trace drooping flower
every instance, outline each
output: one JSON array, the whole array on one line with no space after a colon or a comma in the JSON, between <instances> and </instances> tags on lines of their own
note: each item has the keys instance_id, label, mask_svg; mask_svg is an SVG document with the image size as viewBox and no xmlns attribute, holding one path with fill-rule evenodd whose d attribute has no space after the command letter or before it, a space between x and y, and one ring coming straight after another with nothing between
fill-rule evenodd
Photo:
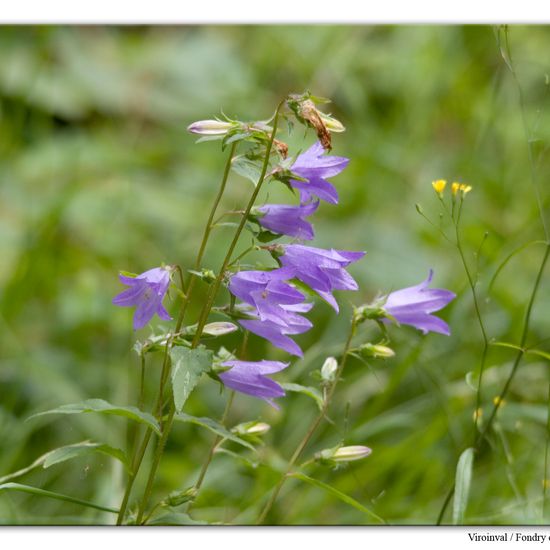
<instances>
[{"instance_id":1,"label":"drooping flower","mask_svg":"<svg viewBox=\"0 0 550 550\"><path fill-rule=\"evenodd\" d=\"M137 330L145 326L151 319L155 313L163 320L171 320L171 317L162 304L170 283L170 278L171 268L160 267L151 269L135 277L130 277L120 274L119 277L121 282L130 287L113 298L112 304L123 307L131 307L136 306L136 310L133 318L133 329Z\"/></svg>"},{"instance_id":2,"label":"drooping flower","mask_svg":"<svg viewBox=\"0 0 550 550\"><path fill-rule=\"evenodd\" d=\"M349 162L348 158L331 155L326 155L321 142L317 142L306 151L298 156L290 169L294 173L308 181L290 180L290 185L299 190L301 202L306 203L314 196L333 204L338 204L338 194L335 188L325 179L335 176L345 169Z\"/></svg>"},{"instance_id":3,"label":"drooping flower","mask_svg":"<svg viewBox=\"0 0 550 550\"><path fill-rule=\"evenodd\" d=\"M299 357L303 357L303 353L300 347L287 335L301 334L308 331L312 327L312 323L308 320L301 316L296 316L285 326L269 321L262 321L258 319L245 319L238 321L245 329L269 341L273 345L291 354Z\"/></svg>"},{"instance_id":4,"label":"drooping flower","mask_svg":"<svg viewBox=\"0 0 550 550\"><path fill-rule=\"evenodd\" d=\"M283 388L277 383L264 375L275 373L288 367L289 363L263 360L254 362L250 361L231 360L221 363L223 367L232 367L228 370L219 374L219 377L226 386L234 390L266 401L271 405L278 408L273 401L273 398L285 396Z\"/></svg>"},{"instance_id":5,"label":"drooping flower","mask_svg":"<svg viewBox=\"0 0 550 550\"><path fill-rule=\"evenodd\" d=\"M456 297L456 294L446 289L428 288L433 278L433 270L430 269L427 279L417 285L392 292L387 297L382 309L400 324L408 324L420 330L426 335L429 331L450 335L450 330L448 324L438 317L430 314L443 308Z\"/></svg>"},{"instance_id":6,"label":"drooping flower","mask_svg":"<svg viewBox=\"0 0 550 550\"><path fill-rule=\"evenodd\" d=\"M267 321L284 326L292 321L296 322L294 310L286 306L295 306L304 302L306 296L284 281L293 277L294 271L284 268L268 271L241 271L232 276L229 285L230 292L244 302L254 307L261 321Z\"/></svg>"},{"instance_id":7,"label":"drooping flower","mask_svg":"<svg viewBox=\"0 0 550 550\"><path fill-rule=\"evenodd\" d=\"M293 270L296 278L309 286L325 300L338 312L339 307L332 293L333 290L357 290L358 286L355 280L344 268L363 257L366 253L331 249L327 250L303 245L286 245L284 248L285 252L279 259L283 266Z\"/></svg>"},{"instance_id":8,"label":"drooping flower","mask_svg":"<svg viewBox=\"0 0 550 550\"><path fill-rule=\"evenodd\" d=\"M296 206L272 204L266 205L256 209L262 215L258 217L258 222L266 229L274 233L294 237L305 240L311 240L315 237L312 225L307 221L304 218L313 214L318 209L319 201Z\"/></svg>"}]
</instances>

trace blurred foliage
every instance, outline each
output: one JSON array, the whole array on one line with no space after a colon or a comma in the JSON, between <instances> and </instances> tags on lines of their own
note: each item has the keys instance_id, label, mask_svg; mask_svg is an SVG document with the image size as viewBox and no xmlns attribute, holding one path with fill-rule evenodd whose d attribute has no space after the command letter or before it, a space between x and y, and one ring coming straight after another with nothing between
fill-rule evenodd
<instances>
[{"instance_id":1,"label":"blurred foliage","mask_svg":"<svg viewBox=\"0 0 550 550\"><path fill-rule=\"evenodd\" d=\"M334 153L352 158L348 169L334 180L341 197L339 207L323 204L315 216L316 246L369 251L365 259L350 269L362 289L339 297L343 310L339 316L322 303L310 314L316 328L297 339L307 353L276 379L311 386L326 356L341 351L349 321L349 301L359 304L383 292L420 282L433 267L436 285L457 291L458 299L441 314L452 327L452 336L421 335L411 328L391 329L397 356L382 363L349 362L330 413L333 424L324 423L303 458L340 442L371 446L372 456L335 471L310 464L305 473L353 497L390 523L433 524L454 478L457 458L472 442L475 395L464 377L478 368L482 342L464 270L455 249L415 211L416 202L436 224L441 208L429 182L439 178L469 182L474 188L466 200L461 224L466 258L478 272L478 289L490 338L518 344L529 295L544 247L534 244L512 258L489 290L489 281L505 258L520 245L544 238L530 176L532 169L541 188L544 211L548 215L549 119L550 30L546 27L513 27L508 29L514 65L521 86L528 136L525 131L517 85L502 58L495 28L484 26L408 26L38 27L0 27L0 390L0 476L25 467L50 449L90 439L121 448L134 437L122 418L87 415L26 420L32 413L94 397L121 404L135 404L140 363L132 352L131 312L110 305L119 288L118 269L140 272L165 262L191 266L225 159L217 143L196 144L185 128L192 121L225 114L248 120L267 119L286 93L307 90L332 99L331 111L348 129L334 137ZM476 457L466 523L537 523L542 509L548 390L547 360L526 355L486 449ZM196 520L252 523L285 463L316 412L316 403L303 394L288 392L278 412L249 397L237 396L229 421L230 425L258 418L272 425L256 463L217 453L192 513ZM20 482L114 507L119 505L125 481L123 467L105 455L87 456L27 474ZM373 520L318 487L289 479L268 521L283 524L364 524ZM176 425L158 476L158 498L193 484L214 436L196 424ZM81 524L113 522L113 515L27 494L0 493L1 523ZM515 353L510 349L491 347L483 394L485 415L502 386ZM216 383L205 378L186 404L188 414L221 418L225 399ZM545 273L527 343L548 351L550 285ZM251 190L249 181L232 174L223 206L238 209ZM208 247L205 267L218 269L231 232L219 230ZM284 355L251 336L249 357L281 359ZM160 370L160 355L147 367L147 403L152 401ZM306 147L315 137L297 129L287 140L293 152ZM289 191L275 184L268 191L269 200L292 201ZM238 342L233 334L222 339L229 350ZM535 154L530 164L528 138ZM175 295L168 308L175 312Z\"/></svg>"}]
</instances>

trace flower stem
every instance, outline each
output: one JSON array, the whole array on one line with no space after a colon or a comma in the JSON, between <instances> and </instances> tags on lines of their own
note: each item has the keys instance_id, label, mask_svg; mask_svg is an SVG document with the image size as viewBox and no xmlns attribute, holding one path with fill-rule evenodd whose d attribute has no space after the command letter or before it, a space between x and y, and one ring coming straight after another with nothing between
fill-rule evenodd
<instances>
[{"instance_id":1,"label":"flower stem","mask_svg":"<svg viewBox=\"0 0 550 550\"><path fill-rule=\"evenodd\" d=\"M256 523L261 526L275 502L284 484L296 462L309 442L315 431L321 422L325 417L330 406L331 400L346 363L351 347L351 343L356 331L357 323L354 315L352 320L350 329L343 353L341 362L335 375L335 379L329 387L324 398L322 408L311 424L305 435L296 448L287 465L284 473L280 478L274 488L270 498L264 507Z\"/></svg>"},{"instance_id":2,"label":"flower stem","mask_svg":"<svg viewBox=\"0 0 550 550\"><path fill-rule=\"evenodd\" d=\"M171 336L167 341L164 353L163 362L159 386L159 392L155 410L156 415L160 416L162 409L164 389L169 373L168 365L169 349L171 348L174 335L180 331L187 309L195 282L195 277L192 273L187 289L184 286L181 268L179 268L180 279L182 286L182 291L185 297L182 303L175 329ZM195 263L195 270L200 270L202 260L211 231L212 221L216 213L219 204L225 190L232 161L236 148L236 142L231 147L220 186L209 215ZM149 428L145 434L142 444L134 455L132 462L132 468L120 508L117 520L117 525L122 524L126 510L131 491L144 457L147 448L153 432Z\"/></svg>"},{"instance_id":3,"label":"flower stem","mask_svg":"<svg viewBox=\"0 0 550 550\"><path fill-rule=\"evenodd\" d=\"M205 324L226 271L231 259L232 255L248 217L263 184L269 163L272 146L277 130L279 113L284 101L279 104L275 115L272 133L266 151L262 171L254 191L243 214L239 225L225 257L219 272L201 312L196 331L191 347L196 348L199 344ZM159 440L148 478L146 488L138 509L137 524L141 523L144 511L151 494L156 474L172 424L175 413L175 407L172 401L165 425L163 426L161 439ZM210 224L213 218L212 213L205 231L205 235L197 258L202 259L207 239L211 229ZM187 294L188 298L185 304L189 303L189 296L191 292L191 283ZM225 182L230 166L230 162L226 167ZM221 197L220 193L215 202L215 208ZM184 306L181 311L186 311Z\"/></svg>"}]
</instances>

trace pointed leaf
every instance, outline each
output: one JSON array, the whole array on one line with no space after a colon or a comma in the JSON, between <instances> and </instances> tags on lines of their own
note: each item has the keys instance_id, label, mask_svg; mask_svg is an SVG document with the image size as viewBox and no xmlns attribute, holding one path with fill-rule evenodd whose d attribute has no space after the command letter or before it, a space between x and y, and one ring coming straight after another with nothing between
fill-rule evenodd
<instances>
[{"instance_id":1,"label":"pointed leaf","mask_svg":"<svg viewBox=\"0 0 550 550\"><path fill-rule=\"evenodd\" d=\"M172 387L174 402L177 412L181 411L187 399L199 381L201 376L211 368L213 359L213 353L202 346L195 349L179 348L173 348L170 352L172 363Z\"/></svg>"},{"instance_id":2,"label":"pointed leaf","mask_svg":"<svg viewBox=\"0 0 550 550\"><path fill-rule=\"evenodd\" d=\"M243 156L238 156L233 159L231 166L232 170L241 176L247 179L252 182L255 187L260 179L261 173L261 168L254 162Z\"/></svg>"},{"instance_id":3,"label":"pointed leaf","mask_svg":"<svg viewBox=\"0 0 550 550\"><path fill-rule=\"evenodd\" d=\"M467 448L461 455L458 461L456 473L452 520L454 525L458 525L463 523L468 500L469 493L472 475L474 452L474 448Z\"/></svg>"},{"instance_id":4,"label":"pointed leaf","mask_svg":"<svg viewBox=\"0 0 550 550\"><path fill-rule=\"evenodd\" d=\"M207 417L196 417L183 413L179 413L175 415L174 419L178 421L195 424L203 427L209 430L223 438L234 442L256 452L256 450L253 445L243 439L240 438L217 422Z\"/></svg>"},{"instance_id":5,"label":"pointed leaf","mask_svg":"<svg viewBox=\"0 0 550 550\"><path fill-rule=\"evenodd\" d=\"M135 407L124 407L111 404L101 399L90 399L80 403L64 405L54 409L32 415L27 420L37 417L50 414L76 414L92 412L97 412L103 414L122 416L146 425L160 435L160 429L157 421L151 414L143 412Z\"/></svg>"},{"instance_id":6,"label":"pointed leaf","mask_svg":"<svg viewBox=\"0 0 550 550\"><path fill-rule=\"evenodd\" d=\"M101 453L112 457L120 461L125 467L127 471L131 471L128 459L123 451L105 444L86 442L81 443L65 446L51 451L44 456L43 468L46 469L56 464L93 452Z\"/></svg>"},{"instance_id":7,"label":"pointed leaf","mask_svg":"<svg viewBox=\"0 0 550 550\"><path fill-rule=\"evenodd\" d=\"M320 410L322 409L324 404L323 398L320 392L316 388L312 387L308 387L297 384L291 383L280 383L284 390L289 391L301 393L306 395L315 400L316 403Z\"/></svg>"},{"instance_id":8,"label":"pointed leaf","mask_svg":"<svg viewBox=\"0 0 550 550\"><path fill-rule=\"evenodd\" d=\"M301 473L291 473L288 477L293 477L301 480L325 491L365 514L382 523L386 523L383 519L351 497L327 484Z\"/></svg>"},{"instance_id":9,"label":"pointed leaf","mask_svg":"<svg viewBox=\"0 0 550 550\"><path fill-rule=\"evenodd\" d=\"M65 501L100 510L117 514L118 510L110 507L106 507L65 495L45 490L30 486L17 483L6 483L1 485L0 486L0 492L6 490L12 490L24 492L39 496Z\"/></svg>"}]
</instances>

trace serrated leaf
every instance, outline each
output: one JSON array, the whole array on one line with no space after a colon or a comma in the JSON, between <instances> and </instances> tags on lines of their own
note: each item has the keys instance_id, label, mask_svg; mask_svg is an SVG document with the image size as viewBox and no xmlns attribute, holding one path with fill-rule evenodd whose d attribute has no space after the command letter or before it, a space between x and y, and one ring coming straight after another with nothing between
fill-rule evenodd
<instances>
[{"instance_id":1,"label":"serrated leaf","mask_svg":"<svg viewBox=\"0 0 550 550\"><path fill-rule=\"evenodd\" d=\"M287 391L296 392L306 395L315 400L319 409L322 409L324 404L323 398L320 392L316 388L312 387L308 387L297 384L291 383L281 383L282 388Z\"/></svg>"},{"instance_id":2,"label":"serrated leaf","mask_svg":"<svg viewBox=\"0 0 550 550\"><path fill-rule=\"evenodd\" d=\"M471 482L474 454L474 448L467 448L461 455L458 461L457 466L455 480L455 485L452 520L454 525L458 525L463 523L468 500Z\"/></svg>"},{"instance_id":3,"label":"serrated leaf","mask_svg":"<svg viewBox=\"0 0 550 550\"><path fill-rule=\"evenodd\" d=\"M44 456L43 468L46 469L56 464L93 452L101 453L112 457L120 461L125 467L127 471L131 471L128 459L123 451L105 444L86 442L81 443L65 446L51 451Z\"/></svg>"},{"instance_id":4,"label":"serrated leaf","mask_svg":"<svg viewBox=\"0 0 550 550\"><path fill-rule=\"evenodd\" d=\"M66 495L18 483L7 483L0 485L0 491L12 490L29 493L35 495L73 503L88 507L94 508L100 510L117 514L119 510L112 508L103 506Z\"/></svg>"},{"instance_id":5,"label":"serrated leaf","mask_svg":"<svg viewBox=\"0 0 550 550\"><path fill-rule=\"evenodd\" d=\"M212 367L213 353L202 346L194 349L180 348L173 348L170 352L172 363L172 389L174 402L177 412L181 411L190 394L198 383L203 373L207 372Z\"/></svg>"},{"instance_id":6,"label":"serrated leaf","mask_svg":"<svg viewBox=\"0 0 550 550\"><path fill-rule=\"evenodd\" d=\"M310 477L304 474L296 472L289 474L289 477L293 477L310 484L325 491L351 506L381 523L386 523L383 519L348 495L325 483Z\"/></svg>"},{"instance_id":7,"label":"serrated leaf","mask_svg":"<svg viewBox=\"0 0 550 550\"><path fill-rule=\"evenodd\" d=\"M255 187L260 179L261 173L261 168L254 162L247 158L243 156L238 156L233 159L231 166L232 170L236 172L236 173L252 182Z\"/></svg>"},{"instance_id":8,"label":"serrated leaf","mask_svg":"<svg viewBox=\"0 0 550 550\"><path fill-rule=\"evenodd\" d=\"M94 412L111 415L122 416L146 425L160 436L160 429L157 420L150 414L142 411L134 407L125 407L113 405L102 399L90 399L80 403L63 405L57 408L35 414L28 418L27 420L41 416L52 414L76 414Z\"/></svg>"},{"instance_id":9,"label":"serrated leaf","mask_svg":"<svg viewBox=\"0 0 550 550\"><path fill-rule=\"evenodd\" d=\"M253 445L237 436L233 433L217 422L207 417L196 417L183 413L179 413L175 415L174 419L178 421L195 424L205 428L225 439L232 441L249 449L255 452L257 452Z\"/></svg>"}]
</instances>

